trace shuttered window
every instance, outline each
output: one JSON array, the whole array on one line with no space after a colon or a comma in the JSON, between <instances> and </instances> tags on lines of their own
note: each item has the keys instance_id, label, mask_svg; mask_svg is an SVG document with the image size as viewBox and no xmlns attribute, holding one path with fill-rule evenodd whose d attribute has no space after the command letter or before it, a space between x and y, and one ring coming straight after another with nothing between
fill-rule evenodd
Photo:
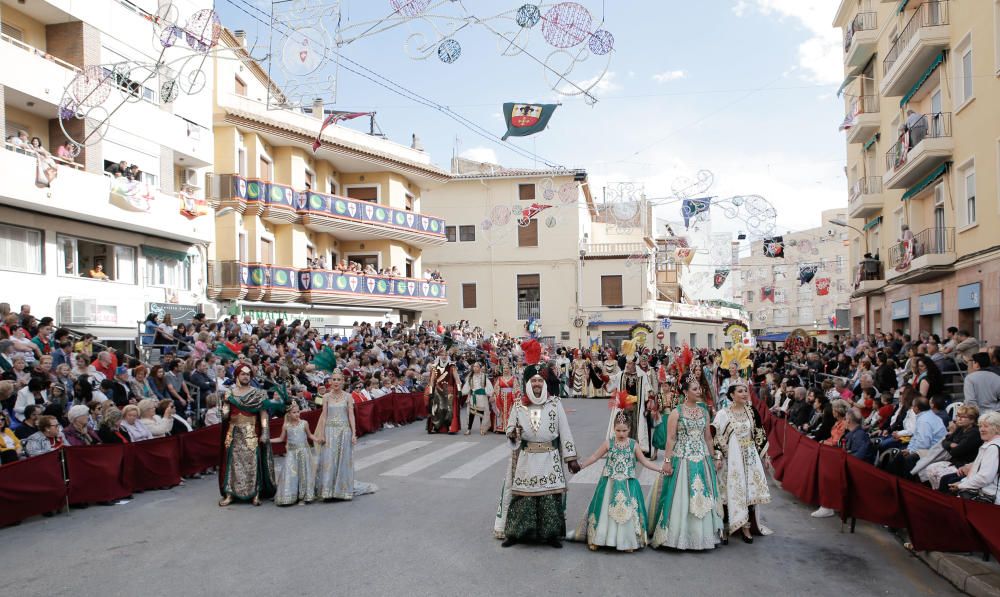
<instances>
[{"instance_id":1,"label":"shuttered window","mask_svg":"<svg viewBox=\"0 0 1000 597\"><path fill-rule=\"evenodd\" d=\"M237 76L235 79L235 94L242 96L247 96L247 85L242 79Z\"/></svg>"},{"instance_id":2,"label":"shuttered window","mask_svg":"<svg viewBox=\"0 0 1000 597\"><path fill-rule=\"evenodd\" d=\"M532 201L535 200L535 184L518 184L518 194L520 200L528 200Z\"/></svg>"},{"instance_id":3,"label":"shuttered window","mask_svg":"<svg viewBox=\"0 0 1000 597\"><path fill-rule=\"evenodd\" d=\"M475 226L471 225L463 225L459 227L459 239L463 242L474 242L476 239L476 230Z\"/></svg>"},{"instance_id":4,"label":"shuttered window","mask_svg":"<svg viewBox=\"0 0 1000 597\"><path fill-rule=\"evenodd\" d=\"M526 227L518 225L518 247L538 247L538 219L531 219Z\"/></svg>"},{"instance_id":5,"label":"shuttered window","mask_svg":"<svg viewBox=\"0 0 1000 597\"><path fill-rule=\"evenodd\" d=\"M363 201L376 202L378 198L378 186L370 186L368 187L353 187L347 189L347 196L350 198Z\"/></svg>"},{"instance_id":6,"label":"shuttered window","mask_svg":"<svg viewBox=\"0 0 1000 597\"><path fill-rule=\"evenodd\" d=\"M475 283L466 283L462 285L462 307L465 309L473 309L477 308L477 288Z\"/></svg>"},{"instance_id":7,"label":"shuttered window","mask_svg":"<svg viewBox=\"0 0 1000 597\"><path fill-rule=\"evenodd\" d=\"M446 238L446 242L456 242L457 238L456 235L456 226L445 226Z\"/></svg>"},{"instance_id":8,"label":"shuttered window","mask_svg":"<svg viewBox=\"0 0 1000 597\"><path fill-rule=\"evenodd\" d=\"M615 306L623 304L622 289L622 275L607 275L601 277L601 297L602 305L607 306Z\"/></svg>"},{"instance_id":9,"label":"shuttered window","mask_svg":"<svg viewBox=\"0 0 1000 597\"><path fill-rule=\"evenodd\" d=\"M538 288L540 285L540 278L539 274L525 274L517 276L517 287L519 290L523 289Z\"/></svg>"}]
</instances>

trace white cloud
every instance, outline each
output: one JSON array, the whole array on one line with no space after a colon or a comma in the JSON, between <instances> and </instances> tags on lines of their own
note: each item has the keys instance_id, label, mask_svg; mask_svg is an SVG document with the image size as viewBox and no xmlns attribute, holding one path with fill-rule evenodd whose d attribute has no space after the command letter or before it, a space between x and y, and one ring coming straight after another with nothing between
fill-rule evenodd
<instances>
[{"instance_id":1,"label":"white cloud","mask_svg":"<svg viewBox=\"0 0 1000 597\"><path fill-rule=\"evenodd\" d=\"M685 78L688 74L683 70L672 70L652 75L652 79L659 83L664 83Z\"/></svg>"},{"instance_id":2,"label":"white cloud","mask_svg":"<svg viewBox=\"0 0 1000 597\"><path fill-rule=\"evenodd\" d=\"M579 88L593 92L605 93L622 90L623 86L615 81L617 73L613 71L608 71L603 77L598 80L599 76L576 82L576 84ZM570 95L574 95L580 91L577 88L565 83L559 89L565 91ZM560 97L559 101L565 98Z\"/></svg>"},{"instance_id":3,"label":"white cloud","mask_svg":"<svg viewBox=\"0 0 1000 597\"><path fill-rule=\"evenodd\" d=\"M496 164L500 163L495 150L489 147L472 147L460 153L460 157L478 162L484 162Z\"/></svg>"},{"instance_id":4,"label":"white cloud","mask_svg":"<svg viewBox=\"0 0 1000 597\"><path fill-rule=\"evenodd\" d=\"M775 15L781 20L794 19L812 36L798 47L798 64L803 77L810 81L823 84L839 83L843 78L843 63L841 42L839 30L831 26L835 4L829 0L737 0L732 11L738 16L744 16L749 8L754 8L765 16Z\"/></svg>"}]
</instances>

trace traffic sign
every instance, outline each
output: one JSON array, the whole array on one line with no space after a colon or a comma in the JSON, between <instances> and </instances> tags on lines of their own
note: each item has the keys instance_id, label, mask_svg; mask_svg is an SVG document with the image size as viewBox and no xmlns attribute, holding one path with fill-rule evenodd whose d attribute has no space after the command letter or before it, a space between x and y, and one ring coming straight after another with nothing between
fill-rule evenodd
<instances>
[{"instance_id":1,"label":"traffic sign","mask_svg":"<svg viewBox=\"0 0 1000 597\"><path fill-rule=\"evenodd\" d=\"M657 339L659 340L663 340L665 336L664 332L663 331L659 331L656 335Z\"/></svg>"}]
</instances>

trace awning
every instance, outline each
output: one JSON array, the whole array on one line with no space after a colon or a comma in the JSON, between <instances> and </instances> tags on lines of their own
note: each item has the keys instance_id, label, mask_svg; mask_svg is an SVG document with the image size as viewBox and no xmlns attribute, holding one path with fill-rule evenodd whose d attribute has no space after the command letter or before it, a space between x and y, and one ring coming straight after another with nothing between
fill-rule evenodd
<instances>
[{"instance_id":1,"label":"awning","mask_svg":"<svg viewBox=\"0 0 1000 597\"><path fill-rule=\"evenodd\" d=\"M136 327L128 327L126 328L99 326L74 325L69 327L74 333L81 334L88 333L94 336L98 342L107 341L128 341L135 342L139 334Z\"/></svg>"},{"instance_id":2,"label":"awning","mask_svg":"<svg viewBox=\"0 0 1000 597\"><path fill-rule=\"evenodd\" d=\"M898 15L899 14L902 13L905 9L909 1L910 0L902 0L898 6L896 11Z\"/></svg>"},{"instance_id":3,"label":"awning","mask_svg":"<svg viewBox=\"0 0 1000 597\"><path fill-rule=\"evenodd\" d=\"M880 139L880 134L881 133L877 132L864 144L863 149L866 151L875 143Z\"/></svg>"},{"instance_id":4,"label":"awning","mask_svg":"<svg viewBox=\"0 0 1000 597\"><path fill-rule=\"evenodd\" d=\"M899 104L901 108L907 104L926 82L937 68L942 64L945 58L945 51L942 51L935 59L921 77L907 93L902 98Z\"/></svg>"},{"instance_id":5,"label":"awning","mask_svg":"<svg viewBox=\"0 0 1000 597\"><path fill-rule=\"evenodd\" d=\"M949 161L941 165L925 178L905 192L901 198L904 201L913 197L919 194L938 179L942 177L950 168L951 162Z\"/></svg>"},{"instance_id":6,"label":"awning","mask_svg":"<svg viewBox=\"0 0 1000 597\"><path fill-rule=\"evenodd\" d=\"M858 75L856 74L852 74L847 76L839 88L837 92L838 98L842 94L844 90Z\"/></svg>"},{"instance_id":7,"label":"awning","mask_svg":"<svg viewBox=\"0 0 1000 597\"><path fill-rule=\"evenodd\" d=\"M158 247L147 245L140 245L144 256L153 258L168 259L183 262L189 259L188 253L185 251L180 251Z\"/></svg>"},{"instance_id":8,"label":"awning","mask_svg":"<svg viewBox=\"0 0 1000 597\"><path fill-rule=\"evenodd\" d=\"M760 336L758 336L754 339L758 342L764 341L765 342L784 342L787 338L789 334L788 332L784 332L780 333L777 333Z\"/></svg>"},{"instance_id":9,"label":"awning","mask_svg":"<svg viewBox=\"0 0 1000 597\"><path fill-rule=\"evenodd\" d=\"M867 231L879 225L883 221L883 216L879 216L867 222L863 227L863 231Z\"/></svg>"}]
</instances>

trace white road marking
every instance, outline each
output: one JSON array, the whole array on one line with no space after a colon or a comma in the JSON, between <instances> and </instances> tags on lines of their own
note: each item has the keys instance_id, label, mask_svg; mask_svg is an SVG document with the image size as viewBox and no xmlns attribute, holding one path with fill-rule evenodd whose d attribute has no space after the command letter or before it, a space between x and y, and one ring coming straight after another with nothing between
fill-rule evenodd
<instances>
[{"instance_id":1,"label":"white road marking","mask_svg":"<svg viewBox=\"0 0 1000 597\"><path fill-rule=\"evenodd\" d=\"M355 462L355 471L362 470L369 467L402 455L422 447L431 443L430 441L409 441L372 455L360 459Z\"/></svg>"},{"instance_id":2,"label":"white road marking","mask_svg":"<svg viewBox=\"0 0 1000 597\"><path fill-rule=\"evenodd\" d=\"M605 466L605 459L602 458L571 478L569 482L575 484L581 483L592 484L596 484L600 478Z\"/></svg>"},{"instance_id":3,"label":"white road marking","mask_svg":"<svg viewBox=\"0 0 1000 597\"><path fill-rule=\"evenodd\" d=\"M497 447L467 462L461 466L445 474L440 478L455 479L470 479L479 473L488 468L497 462L510 457L512 451L508 445L504 444Z\"/></svg>"},{"instance_id":4,"label":"white road marking","mask_svg":"<svg viewBox=\"0 0 1000 597\"><path fill-rule=\"evenodd\" d=\"M380 476L398 476L396 477L408 476L469 448L477 444L473 442L450 443L444 447L417 458L407 463L385 472Z\"/></svg>"},{"instance_id":5,"label":"white road marking","mask_svg":"<svg viewBox=\"0 0 1000 597\"><path fill-rule=\"evenodd\" d=\"M355 452L383 444L388 442L390 440L384 439L371 439L362 441L357 444L354 449Z\"/></svg>"}]
</instances>

